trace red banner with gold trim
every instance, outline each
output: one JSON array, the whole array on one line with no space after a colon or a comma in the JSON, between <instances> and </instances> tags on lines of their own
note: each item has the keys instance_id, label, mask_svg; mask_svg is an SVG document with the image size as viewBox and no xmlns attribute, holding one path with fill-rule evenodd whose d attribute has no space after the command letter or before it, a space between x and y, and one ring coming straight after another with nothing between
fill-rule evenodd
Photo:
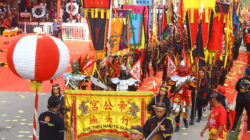
<instances>
[{"instance_id":1,"label":"red banner with gold trim","mask_svg":"<svg viewBox=\"0 0 250 140\"><path fill-rule=\"evenodd\" d=\"M84 8L110 8L110 0L84 0Z\"/></svg>"}]
</instances>

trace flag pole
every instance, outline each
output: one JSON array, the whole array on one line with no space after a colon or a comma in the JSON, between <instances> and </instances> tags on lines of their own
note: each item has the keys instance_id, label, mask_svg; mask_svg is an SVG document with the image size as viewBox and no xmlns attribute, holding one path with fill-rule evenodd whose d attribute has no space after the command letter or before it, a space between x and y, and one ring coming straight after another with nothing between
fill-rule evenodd
<instances>
[{"instance_id":1,"label":"flag pole","mask_svg":"<svg viewBox=\"0 0 250 140\"><path fill-rule=\"evenodd\" d=\"M110 12L109 16L110 14L109 21L108 31L107 44L106 52L105 56L108 57L109 56L110 46L110 39L111 31L112 17L112 12L113 0L111 0L110 3Z\"/></svg>"},{"instance_id":2,"label":"flag pole","mask_svg":"<svg viewBox=\"0 0 250 140\"><path fill-rule=\"evenodd\" d=\"M38 116L37 118L38 114L37 116L38 108L38 87L36 86L38 86L36 83L35 92L35 97L34 110L34 114L33 129L33 140L37 140L37 133L36 132L37 128L37 124Z\"/></svg>"}]
</instances>

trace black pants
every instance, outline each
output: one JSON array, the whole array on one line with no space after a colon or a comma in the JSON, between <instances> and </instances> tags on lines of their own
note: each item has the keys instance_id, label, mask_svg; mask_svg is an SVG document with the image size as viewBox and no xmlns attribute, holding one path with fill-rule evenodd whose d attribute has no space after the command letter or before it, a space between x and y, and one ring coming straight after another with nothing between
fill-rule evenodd
<instances>
[{"instance_id":1,"label":"black pants","mask_svg":"<svg viewBox=\"0 0 250 140\"><path fill-rule=\"evenodd\" d=\"M236 127L239 119L243 112L243 111L245 107L248 116L247 125L247 130L250 130L250 101L246 100L245 95L244 97L244 93L242 94L243 93L238 93L236 101L236 107L235 109L236 113L234 122L232 130L233 129L234 131Z\"/></svg>"},{"instance_id":2,"label":"black pants","mask_svg":"<svg viewBox=\"0 0 250 140\"><path fill-rule=\"evenodd\" d=\"M162 81L165 82L167 77L166 78L167 74L167 67L165 66L163 66L163 70Z\"/></svg>"},{"instance_id":3,"label":"black pants","mask_svg":"<svg viewBox=\"0 0 250 140\"><path fill-rule=\"evenodd\" d=\"M175 117L175 121L176 123L180 123L180 117L182 113L182 111L178 114L179 115ZM183 118L183 121L185 121L187 120Z\"/></svg>"},{"instance_id":4,"label":"black pants","mask_svg":"<svg viewBox=\"0 0 250 140\"><path fill-rule=\"evenodd\" d=\"M152 62L152 66L154 73L154 77L156 75L157 71L157 60L153 60Z\"/></svg>"},{"instance_id":5,"label":"black pants","mask_svg":"<svg viewBox=\"0 0 250 140\"><path fill-rule=\"evenodd\" d=\"M57 38L59 37L59 31L53 31L53 36Z\"/></svg>"},{"instance_id":6,"label":"black pants","mask_svg":"<svg viewBox=\"0 0 250 140\"><path fill-rule=\"evenodd\" d=\"M193 119L195 118L196 111L198 111L198 118L201 118L203 113L203 110L202 110L206 103L206 100L198 98L197 97L195 102L194 97L192 97L192 105L191 114L190 118Z\"/></svg>"},{"instance_id":7,"label":"black pants","mask_svg":"<svg viewBox=\"0 0 250 140\"><path fill-rule=\"evenodd\" d=\"M150 75L150 71L148 63L147 65L143 66L142 67L142 77L145 78L147 77L147 73L149 77Z\"/></svg>"}]
</instances>

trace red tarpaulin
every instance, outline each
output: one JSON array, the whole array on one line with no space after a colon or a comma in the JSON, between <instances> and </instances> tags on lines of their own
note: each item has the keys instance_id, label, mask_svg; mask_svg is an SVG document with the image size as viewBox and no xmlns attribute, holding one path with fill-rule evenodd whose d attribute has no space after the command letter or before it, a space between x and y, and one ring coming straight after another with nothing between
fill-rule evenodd
<instances>
[{"instance_id":1,"label":"red tarpaulin","mask_svg":"<svg viewBox=\"0 0 250 140\"><path fill-rule=\"evenodd\" d=\"M223 33L224 27L223 29L224 23L223 24L224 17L222 16L220 17L215 17L213 20L212 27L209 39L208 46L208 50L211 51L217 51L221 53L222 49L222 45Z\"/></svg>"}]
</instances>

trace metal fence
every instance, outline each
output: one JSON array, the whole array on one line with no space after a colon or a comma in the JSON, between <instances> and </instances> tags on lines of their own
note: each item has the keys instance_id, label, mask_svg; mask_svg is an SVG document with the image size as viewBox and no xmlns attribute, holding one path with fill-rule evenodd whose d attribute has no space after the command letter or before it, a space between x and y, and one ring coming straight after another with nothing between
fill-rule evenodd
<instances>
[{"instance_id":1,"label":"metal fence","mask_svg":"<svg viewBox=\"0 0 250 140\"><path fill-rule=\"evenodd\" d=\"M82 23L62 23L62 36L64 40L74 40L89 41L89 29L86 21ZM53 31L52 22L39 22L41 23L35 22L19 22L19 28L20 28L26 33L32 33L34 32L34 28L39 27L41 28L43 33L48 34L53 34Z\"/></svg>"}]
</instances>

